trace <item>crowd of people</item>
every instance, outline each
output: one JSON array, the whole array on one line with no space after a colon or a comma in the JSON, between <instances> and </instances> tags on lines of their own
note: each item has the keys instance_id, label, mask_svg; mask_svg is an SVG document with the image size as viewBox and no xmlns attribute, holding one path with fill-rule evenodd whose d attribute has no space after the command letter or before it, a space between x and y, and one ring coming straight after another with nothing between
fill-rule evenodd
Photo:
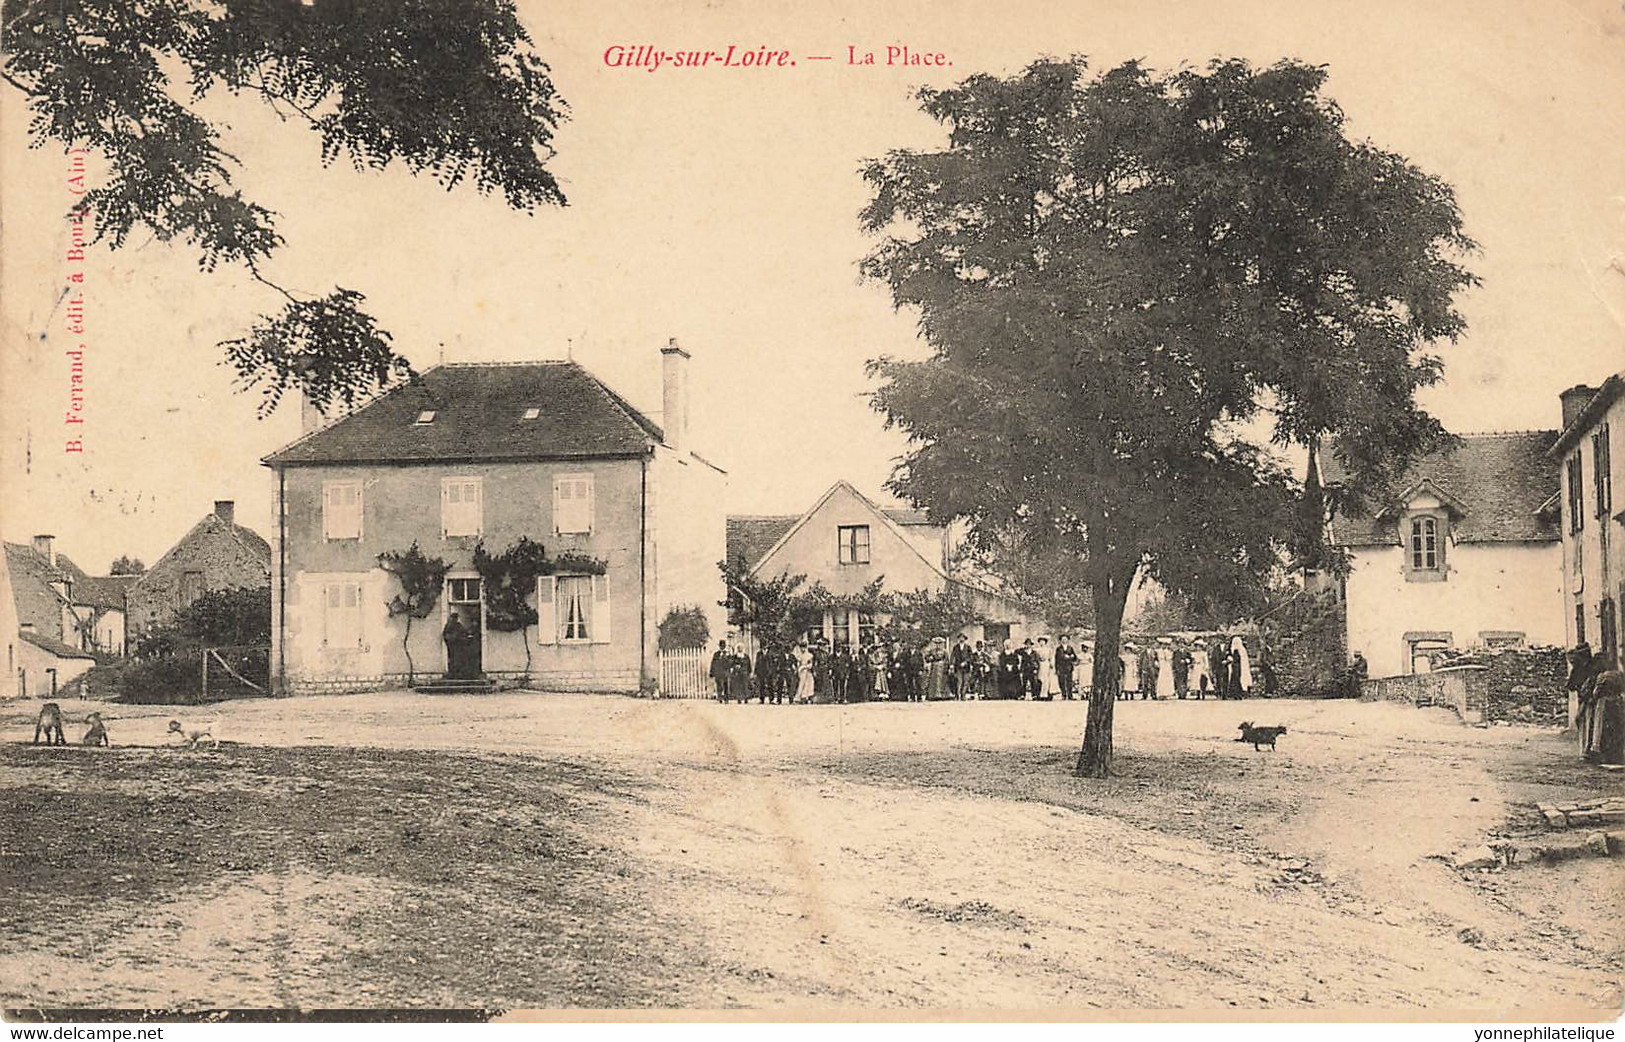
<instances>
[{"instance_id":1,"label":"crowd of people","mask_svg":"<svg viewBox=\"0 0 1625 1042\"><path fill-rule=\"evenodd\" d=\"M718 701L785 704L821 702L976 700L1069 700L1086 697L1093 686L1095 666L1093 647L1064 633L1053 646L1048 635L995 644L959 634L951 645L943 635L924 640L879 642L855 647L816 638L792 644L764 644L752 657L743 643L720 641L710 661L709 672ZM1241 636L1209 642L1161 637L1143 648L1126 642L1118 660L1119 699L1233 698L1276 693L1276 675L1266 651L1255 665Z\"/></svg>"}]
</instances>

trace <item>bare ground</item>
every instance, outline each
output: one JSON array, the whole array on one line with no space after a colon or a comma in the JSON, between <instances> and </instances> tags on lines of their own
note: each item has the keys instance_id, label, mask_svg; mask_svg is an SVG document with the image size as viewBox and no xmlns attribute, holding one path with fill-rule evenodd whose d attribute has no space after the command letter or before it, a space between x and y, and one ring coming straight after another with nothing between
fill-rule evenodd
<instances>
[{"instance_id":1,"label":"bare ground","mask_svg":"<svg viewBox=\"0 0 1625 1042\"><path fill-rule=\"evenodd\" d=\"M1625 978L1625 859L1601 858L1462 874L1437 856L1530 826L1531 803L1625 790L1621 778L1577 762L1572 743L1541 729L1461 727L1448 712L1340 702L1119 703L1117 776L1102 783L1069 774L1084 719L1081 704L998 703L782 707L529 694L451 698L392 694L215 705L225 745L216 753L163 747L166 707L107 707L115 749L0 747L1 1006L643 1006L1492 1010L1550 1006L1618 1012ZM1290 727L1275 754L1231 741L1240 718ZM0 706L0 733L29 738L36 702ZM98 706L66 702L70 718Z\"/></svg>"}]
</instances>

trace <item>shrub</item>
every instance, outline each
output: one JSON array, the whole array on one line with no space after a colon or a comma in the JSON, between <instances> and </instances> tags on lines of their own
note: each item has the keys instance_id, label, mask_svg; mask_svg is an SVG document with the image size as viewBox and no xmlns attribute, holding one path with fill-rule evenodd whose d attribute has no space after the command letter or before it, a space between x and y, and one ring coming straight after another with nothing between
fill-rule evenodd
<instances>
[{"instance_id":1,"label":"shrub","mask_svg":"<svg viewBox=\"0 0 1625 1042\"><path fill-rule=\"evenodd\" d=\"M703 610L697 604L672 607L659 624L658 631L659 649L672 650L705 647L710 641L709 622Z\"/></svg>"}]
</instances>

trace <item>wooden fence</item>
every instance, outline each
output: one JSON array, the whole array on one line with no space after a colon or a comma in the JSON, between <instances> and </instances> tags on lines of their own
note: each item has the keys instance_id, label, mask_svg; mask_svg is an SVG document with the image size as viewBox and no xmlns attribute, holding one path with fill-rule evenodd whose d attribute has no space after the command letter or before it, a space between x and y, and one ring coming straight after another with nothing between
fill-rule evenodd
<instances>
[{"instance_id":1,"label":"wooden fence","mask_svg":"<svg viewBox=\"0 0 1625 1042\"><path fill-rule=\"evenodd\" d=\"M714 687L709 676L709 651L704 648L664 650L659 652L660 680L657 697L686 699L714 697Z\"/></svg>"}]
</instances>

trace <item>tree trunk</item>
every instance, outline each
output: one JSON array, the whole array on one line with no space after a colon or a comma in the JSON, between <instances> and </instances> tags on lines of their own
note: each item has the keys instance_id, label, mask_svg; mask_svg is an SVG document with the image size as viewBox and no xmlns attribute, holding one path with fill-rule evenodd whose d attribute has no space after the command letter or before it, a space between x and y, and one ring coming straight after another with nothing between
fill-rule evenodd
<instances>
[{"instance_id":1,"label":"tree trunk","mask_svg":"<svg viewBox=\"0 0 1625 1042\"><path fill-rule=\"evenodd\" d=\"M1130 570L1128 581L1120 582L1109 577L1096 580L1092 587L1095 610L1095 638L1092 683L1085 731L1075 773L1081 777L1103 778L1109 775L1113 760L1113 718L1115 705L1121 686L1119 663L1122 624L1128 591L1134 572Z\"/></svg>"},{"instance_id":2,"label":"tree trunk","mask_svg":"<svg viewBox=\"0 0 1625 1042\"><path fill-rule=\"evenodd\" d=\"M409 641L413 616L407 611L405 631L403 638L403 651L408 663L408 688L415 686L415 668L409 646Z\"/></svg>"}]
</instances>

